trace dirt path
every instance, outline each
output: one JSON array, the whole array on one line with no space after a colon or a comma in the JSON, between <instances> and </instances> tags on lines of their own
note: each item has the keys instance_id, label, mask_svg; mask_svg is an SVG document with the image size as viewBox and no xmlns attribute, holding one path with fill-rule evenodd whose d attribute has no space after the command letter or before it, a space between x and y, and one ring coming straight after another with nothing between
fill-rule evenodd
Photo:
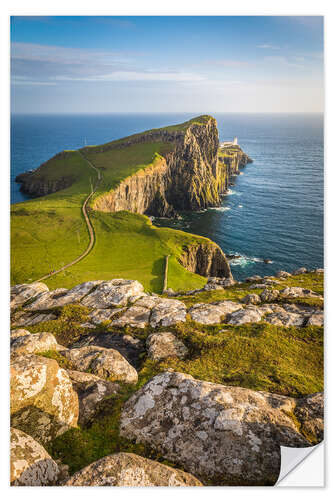
<instances>
[{"instance_id":1,"label":"dirt path","mask_svg":"<svg viewBox=\"0 0 333 500\"><path fill-rule=\"evenodd\" d=\"M82 212L87 226L90 239L89 244L86 250L78 257L76 259L57 270L42 277L33 282L37 282L45 280L63 271L77 263L87 256L91 250L95 242L95 237L94 230L88 215L87 210L87 206L91 198L95 193L102 178L100 171L88 160L84 157L80 151L78 151L82 157L89 165L92 168L97 172L97 181L93 191L90 193L84 201L82 207Z\"/></svg>"}]
</instances>

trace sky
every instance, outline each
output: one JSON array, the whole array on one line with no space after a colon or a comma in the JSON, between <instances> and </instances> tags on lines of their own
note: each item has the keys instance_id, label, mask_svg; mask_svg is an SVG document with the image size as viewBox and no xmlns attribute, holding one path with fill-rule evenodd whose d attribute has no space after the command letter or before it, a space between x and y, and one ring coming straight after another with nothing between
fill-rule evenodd
<instances>
[{"instance_id":1,"label":"sky","mask_svg":"<svg viewBox=\"0 0 333 500\"><path fill-rule=\"evenodd\" d=\"M323 112L323 18L319 16L295 17L264 16L148 17L58 16L54 17L14 16L11 20L11 109L13 113L99 113L122 112L195 112L200 113L233 112Z\"/></svg>"}]
</instances>

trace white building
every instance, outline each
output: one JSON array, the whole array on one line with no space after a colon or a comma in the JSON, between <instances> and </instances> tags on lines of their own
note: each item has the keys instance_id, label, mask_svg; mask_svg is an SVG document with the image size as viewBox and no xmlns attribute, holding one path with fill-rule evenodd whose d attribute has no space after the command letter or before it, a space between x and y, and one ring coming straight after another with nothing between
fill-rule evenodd
<instances>
[{"instance_id":1,"label":"white building","mask_svg":"<svg viewBox=\"0 0 333 500\"><path fill-rule=\"evenodd\" d=\"M238 145L238 138L236 137L234 137L233 141L225 141L221 143L220 148L228 147Z\"/></svg>"}]
</instances>

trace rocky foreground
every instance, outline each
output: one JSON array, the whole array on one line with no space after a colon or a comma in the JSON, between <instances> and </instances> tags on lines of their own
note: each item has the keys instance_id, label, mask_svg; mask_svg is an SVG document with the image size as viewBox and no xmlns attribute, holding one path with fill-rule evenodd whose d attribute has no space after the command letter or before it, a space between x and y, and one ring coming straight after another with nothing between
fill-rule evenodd
<instances>
[{"instance_id":1,"label":"rocky foreground","mask_svg":"<svg viewBox=\"0 0 333 500\"><path fill-rule=\"evenodd\" d=\"M322 296L308 288L282 285L291 275L282 271L275 276L248 278L248 293L237 300L207 300L207 294L238 287L232 279L210 278L204 289L187 292L179 296L169 289L169 297L146 294L138 281L120 279L87 282L70 289L49 290L44 283L16 285L11 290L12 329L11 338L11 485L197 486L210 484L233 485L267 485L276 483L280 469L280 446L307 447L323 440L323 393L317 393L298 398L209 382L170 369L151 377L145 385L136 389L123 405L119 420L119 435L152 449L172 466L131 453L121 452L106 456L78 471L69 478L67 465L53 459L46 450L51 442L69 429L89 426L105 403L119 394L124 386L136 387L142 356L157 362L169 359L187 360L191 347L173 331L173 326L190 322L194 325L254 325L262 322L283 327L304 328L323 325ZM85 320L79 326L86 334L62 346L53 333L45 331L31 332L36 326L55 322L63 309L70 305L79 305L87 309ZM128 333L131 328L148 332L144 339ZM189 305L184 298L189 296L200 299ZM300 275L307 271L301 268L293 274ZM102 332L106 324L112 333Z\"/></svg>"}]
</instances>

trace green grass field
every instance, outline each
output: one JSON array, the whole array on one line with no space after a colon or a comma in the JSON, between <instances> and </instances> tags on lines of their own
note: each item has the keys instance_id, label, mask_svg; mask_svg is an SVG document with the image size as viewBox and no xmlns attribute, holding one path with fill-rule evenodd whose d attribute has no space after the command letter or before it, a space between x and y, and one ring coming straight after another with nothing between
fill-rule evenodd
<instances>
[{"instance_id":1,"label":"green grass field","mask_svg":"<svg viewBox=\"0 0 333 500\"><path fill-rule=\"evenodd\" d=\"M68 151L61 155L57 155L44 165L35 173L36 177L52 180L58 177L70 177L74 183L68 188L53 194L13 205L11 211L11 284L15 284L34 281L52 270L56 270L73 260L85 250L89 241L88 234L81 210L82 203L96 182L97 174L77 151ZM148 217L127 212L105 213L89 211L96 238L95 245L88 256L75 265L47 280L49 288L70 287L84 281L98 279L109 279L120 277L140 280L147 291L162 292L165 261L165 255L171 255L168 285L176 290L184 290L203 286L207 279L183 269L177 260L184 246L198 241L210 241L184 232L153 227ZM121 180L135 173L158 164L161 160L162 156L172 149L172 144L152 143L135 144L125 148L100 151L98 147L85 148L85 156L102 172L103 180L99 187L96 196L117 186Z\"/></svg>"}]
</instances>

